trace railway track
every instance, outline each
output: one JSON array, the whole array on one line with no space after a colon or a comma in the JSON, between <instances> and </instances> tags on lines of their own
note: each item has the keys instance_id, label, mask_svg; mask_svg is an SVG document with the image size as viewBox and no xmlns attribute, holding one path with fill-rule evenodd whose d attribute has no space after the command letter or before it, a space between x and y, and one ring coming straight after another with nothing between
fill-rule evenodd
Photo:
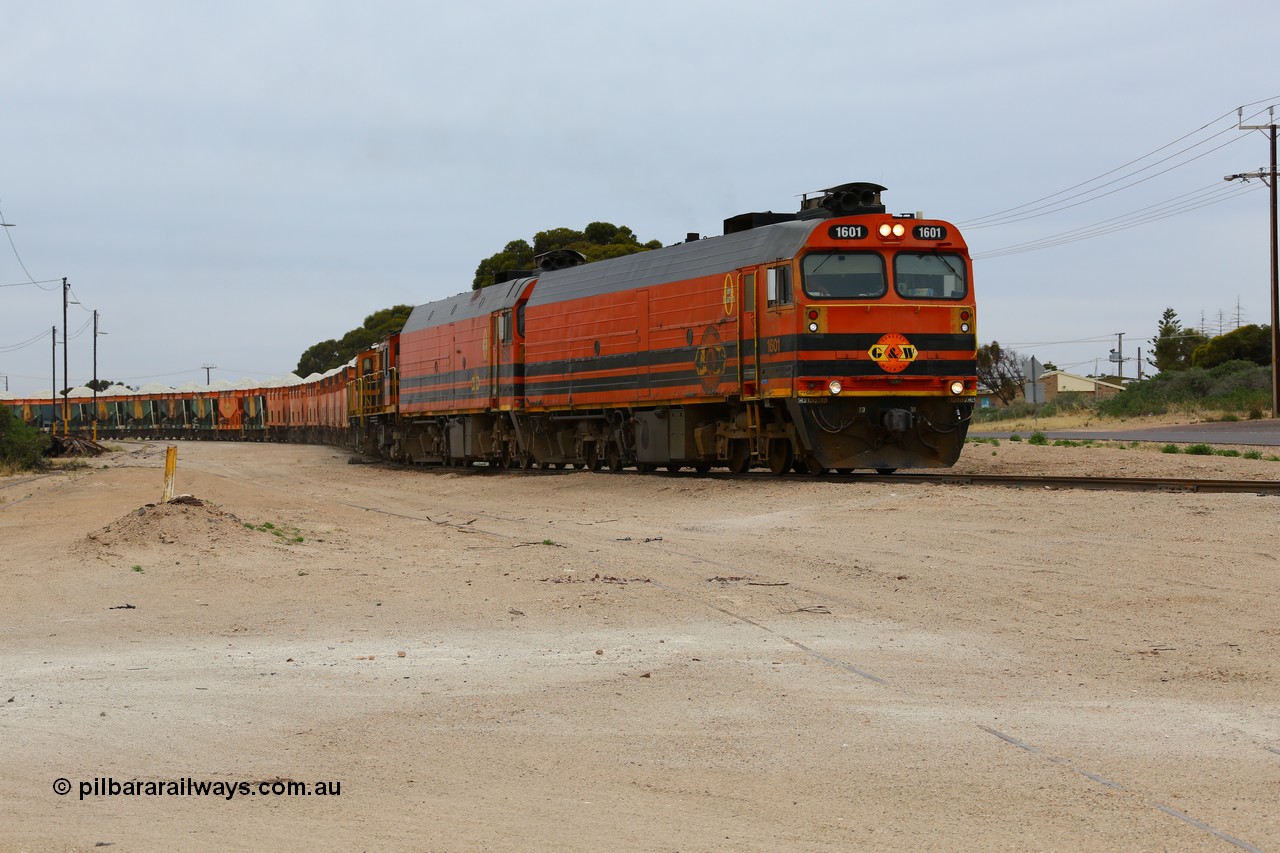
<instances>
[{"instance_id":1,"label":"railway track","mask_svg":"<svg viewBox=\"0 0 1280 853\"><path fill-rule=\"evenodd\" d=\"M870 475L859 479L905 483L926 483L956 485L995 485L1021 488L1177 492L1218 493L1239 493L1265 495L1280 495L1280 480L1242 480L1174 478L1098 477L986 474L929 474L907 473L887 475Z\"/></svg>"},{"instance_id":2,"label":"railway track","mask_svg":"<svg viewBox=\"0 0 1280 853\"><path fill-rule=\"evenodd\" d=\"M752 480L807 482L817 481L947 485L979 485L1048 490L1088 490L1193 493L1234 493L1264 495L1280 495L1280 480L1235 480L1211 478L1082 476L912 472L908 473L878 474L873 472L844 474L830 473L818 476L807 474L790 474L780 477L759 470L743 475L733 475L719 470L700 475L686 469L678 473L666 472L650 473L645 476L676 476L739 481ZM576 473L574 469L531 470L527 471L474 466L467 468L423 468L442 473L469 473L475 475L552 476ZM623 474L635 476L640 472L629 470Z\"/></svg>"}]
</instances>

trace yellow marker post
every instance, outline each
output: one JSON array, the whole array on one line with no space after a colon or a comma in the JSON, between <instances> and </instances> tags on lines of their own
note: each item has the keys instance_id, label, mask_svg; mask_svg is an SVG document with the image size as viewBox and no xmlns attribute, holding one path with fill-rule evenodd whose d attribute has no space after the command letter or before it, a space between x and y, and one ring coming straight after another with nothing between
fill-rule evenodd
<instances>
[{"instance_id":1,"label":"yellow marker post","mask_svg":"<svg viewBox=\"0 0 1280 853\"><path fill-rule=\"evenodd\" d=\"M165 474L165 480L162 501L167 502L173 499L174 495L174 481L176 472L177 454L177 446L169 446L166 451Z\"/></svg>"}]
</instances>

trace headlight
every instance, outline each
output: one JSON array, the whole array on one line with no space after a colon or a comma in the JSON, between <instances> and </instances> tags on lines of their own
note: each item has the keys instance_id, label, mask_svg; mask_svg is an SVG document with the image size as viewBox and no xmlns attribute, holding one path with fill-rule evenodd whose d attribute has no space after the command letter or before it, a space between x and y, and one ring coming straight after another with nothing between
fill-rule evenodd
<instances>
[{"instance_id":1,"label":"headlight","mask_svg":"<svg viewBox=\"0 0 1280 853\"><path fill-rule=\"evenodd\" d=\"M828 389L832 395L839 395L842 390L842 383L838 380L832 379L828 384Z\"/></svg>"},{"instance_id":2,"label":"headlight","mask_svg":"<svg viewBox=\"0 0 1280 853\"><path fill-rule=\"evenodd\" d=\"M967 323L963 323L959 326L962 333L968 333L970 330L970 325Z\"/></svg>"},{"instance_id":3,"label":"headlight","mask_svg":"<svg viewBox=\"0 0 1280 853\"><path fill-rule=\"evenodd\" d=\"M808 328L811 333L816 333L819 328L818 324L815 322L810 322Z\"/></svg>"},{"instance_id":4,"label":"headlight","mask_svg":"<svg viewBox=\"0 0 1280 853\"><path fill-rule=\"evenodd\" d=\"M964 383L958 380L952 382L950 385L950 390L953 395L959 395L963 393L964 389Z\"/></svg>"}]
</instances>

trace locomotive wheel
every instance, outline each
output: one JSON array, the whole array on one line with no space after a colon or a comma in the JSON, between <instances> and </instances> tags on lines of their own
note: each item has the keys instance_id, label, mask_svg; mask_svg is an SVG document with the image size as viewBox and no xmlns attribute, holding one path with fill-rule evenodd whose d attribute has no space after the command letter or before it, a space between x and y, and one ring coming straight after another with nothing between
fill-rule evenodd
<instances>
[{"instance_id":1,"label":"locomotive wheel","mask_svg":"<svg viewBox=\"0 0 1280 853\"><path fill-rule=\"evenodd\" d=\"M606 465L608 470L612 473L620 473L623 469L623 465L620 453L617 447L611 443L606 450Z\"/></svg>"},{"instance_id":2,"label":"locomotive wheel","mask_svg":"<svg viewBox=\"0 0 1280 853\"><path fill-rule=\"evenodd\" d=\"M652 463L637 463L637 470L642 473L652 473L657 470L657 465Z\"/></svg>"},{"instance_id":3,"label":"locomotive wheel","mask_svg":"<svg viewBox=\"0 0 1280 853\"><path fill-rule=\"evenodd\" d=\"M751 468L750 447L747 441L742 439L735 439L730 441L728 456L728 467L731 474L740 475L745 473Z\"/></svg>"},{"instance_id":4,"label":"locomotive wheel","mask_svg":"<svg viewBox=\"0 0 1280 853\"><path fill-rule=\"evenodd\" d=\"M521 468L528 471L534 467L535 462L530 453L525 453L521 455L519 462Z\"/></svg>"},{"instance_id":5,"label":"locomotive wheel","mask_svg":"<svg viewBox=\"0 0 1280 853\"><path fill-rule=\"evenodd\" d=\"M777 476L785 475L790 471L793 464L794 455L790 441L774 439L769 446L769 464L771 473Z\"/></svg>"},{"instance_id":6,"label":"locomotive wheel","mask_svg":"<svg viewBox=\"0 0 1280 853\"><path fill-rule=\"evenodd\" d=\"M712 469L712 462L708 460L701 460L694 463L693 468L698 475L706 475Z\"/></svg>"},{"instance_id":7,"label":"locomotive wheel","mask_svg":"<svg viewBox=\"0 0 1280 853\"><path fill-rule=\"evenodd\" d=\"M595 472L600 470L603 464L600 458L598 447L595 443L590 443L585 450L585 455L586 463L584 467L588 470Z\"/></svg>"},{"instance_id":8,"label":"locomotive wheel","mask_svg":"<svg viewBox=\"0 0 1280 853\"><path fill-rule=\"evenodd\" d=\"M889 475L895 473L897 469L892 467L885 467L883 468L877 468L876 471L878 474L885 475Z\"/></svg>"}]
</instances>

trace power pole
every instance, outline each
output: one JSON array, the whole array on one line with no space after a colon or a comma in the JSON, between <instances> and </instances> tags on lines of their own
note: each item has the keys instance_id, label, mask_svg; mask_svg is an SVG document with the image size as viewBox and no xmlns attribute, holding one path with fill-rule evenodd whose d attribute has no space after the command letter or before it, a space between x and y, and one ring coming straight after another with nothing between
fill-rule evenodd
<instances>
[{"instance_id":1,"label":"power pole","mask_svg":"<svg viewBox=\"0 0 1280 853\"><path fill-rule=\"evenodd\" d=\"M69 287L67 276L62 278L63 289L63 323L64 341L63 351L64 355L63 364L64 387L63 392L63 425L64 435L68 434L69 420L69 402L68 395L70 389L68 371L68 350L69 338L67 324L67 318Z\"/></svg>"},{"instance_id":2,"label":"power pole","mask_svg":"<svg viewBox=\"0 0 1280 853\"><path fill-rule=\"evenodd\" d=\"M1109 357L1109 361L1116 363L1118 366L1118 377L1121 385L1123 385L1123 339L1124 333L1117 333L1118 343L1117 349L1111 351Z\"/></svg>"},{"instance_id":3,"label":"power pole","mask_svg":"<svg viewBox=\"0 0 1280 853\"><path fill-rule=\"evenodd\" d=\"M1277 365L1280 352L1280 268L1278 264L1277 227L1277 151L1276 147L1277 131L1274 105L1269 110L1269 122L1264 125L1243 126L1243 106L1238 111L1238 130L1260 130L1268 132L1270 144L1270 169L1226 176L1225 180L1230 181L1238 179L1246 180L1256 177L1268 185L1270 192L1270 225L1269 229L1271 278L1272 418L1280 417L1280 370Z\"/></svg>"},{"instance_id":4,"label":"power pole","mask_svg":"<svg viewBox=\"0 0 1280 853\"><path fill-rule=\"evenodd\" d=\"M51 417L50 428L51 434L56 435L57 407L56 398L56 378L57 328L55 324L52 328L51 376Z\"/></svg>"},{"instance_id":5,"label":"power pole","mask_svg":"<svg viewBox=\"0 0 1280 853\"><path fill-rule=\"evenodd\" d=\"M206 386L211 385L210 378L210 371L217 368L217 365L207 363L202 365L202 369L206 370Z\"/></svg>"},{"instance_id":6,"label":"power pole","mask_svg":"<svg viewBox=\"0 0 1280 853\"><path fill-rule=\"evenodd\" d=\"M93 433L92 437L96 442L97 436L98 410L96 403L98 392L97 355L98 322L99 312L95 309L93 312L93 377L92 388L93 392L92 415Z\"/></svg>"}]
</instances>

